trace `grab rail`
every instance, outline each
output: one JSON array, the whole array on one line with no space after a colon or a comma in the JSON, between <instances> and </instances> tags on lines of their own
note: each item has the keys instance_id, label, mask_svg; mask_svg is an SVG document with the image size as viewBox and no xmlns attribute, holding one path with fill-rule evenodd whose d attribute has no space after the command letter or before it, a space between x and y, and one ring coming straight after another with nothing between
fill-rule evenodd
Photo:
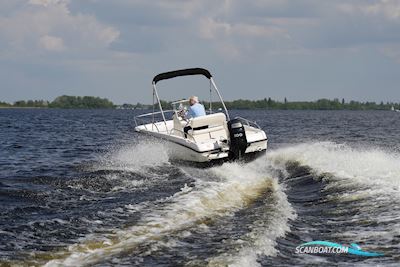
<instances>
[{"instance_id":1,"label":"grab rail","mask_svg":"<svg viewBox=\"0 0 400 267\"><path fill-rule=\"evenodd\" d=\"M255 122L257 121L251 121L242 117L238 116L240 117L235 117L235 119L238 119L244 122L249 126L253 126L253 127L255 126L256 128L261 129L261 127Z\"/></svg>"},{"instance_id":2,"label":"grab rail","mask_svg":"<svg viewBox=\"0 0 400 267\"><path fill-rule=\"evenodd\" d=\"M137 118L144 117L157 114L161 114L163 112L160 111L156 111L158 112L153 112L142 114L134 117ZM167 111L163 111L164 113L168 112L172 112L175 110L165 110Z\"/></svg>"},{"instance_id":3,"label":"grab rail","mask_svg":"<svg viewBox=\"0 0 400 267\"><path fill-rule=\"evenodd\" d=\"M186 132L182 131L174 128L169 131L169 135L173 134L173 132L180 132L180 133L189 137L196 143L198 143L197 142L193 135L189 133L184 133ZM149 130L146 125L149 124L150 124L155 127L158 133L160 133L160 129L158 127L156 123L152 122L148 123L143 123L139 125L143 125L147 131ZM136 119L135 120L136 126L138 126L137 121L137 119L141 119L139 118L144 116L138 116L134 118ZM151 113L149 114L143 114L146 115L152 115ZM158 121L161 122L163 121Z\"/></svg>"},{"instance_id":4,"label":"grab rail","mask_svg":"<svg viewBox=\"0 0 400 267\"><path fill-rule=\"evenodd\" d=\"M147 125L150 124L152 125L152 127L153 129L153 126L154 126L159 134L160 130L157 125L157 124L152 122L148 123L143 123L139 125L138 126L135 119L136 127L139 126L144 126L145 130L149 131L150 129L148 129ZM151 131L154 130L152 129L151 129Z\"/></svg>"},{"instance_id":5,"label":"grab rail","mask_svg":"<svg viewBox=\"0 0 400 267\"><path fill-rule=\"evenodd\" d=\"M160 114L170 112L174 112L174 110L167 110L163 112L162 111L152 112L139 115L134 117L135 125L137 126L141 125L145 125L144 121L141 122L143 122L142 124L138 124L138 119L140 119L151 116L158 114ZM154 122L150 122L154 124L156 122L152 121ZM160 121L162 121L161 119ZM157 122L159 122L158 120Z\"/></svg>"}]
</instances>

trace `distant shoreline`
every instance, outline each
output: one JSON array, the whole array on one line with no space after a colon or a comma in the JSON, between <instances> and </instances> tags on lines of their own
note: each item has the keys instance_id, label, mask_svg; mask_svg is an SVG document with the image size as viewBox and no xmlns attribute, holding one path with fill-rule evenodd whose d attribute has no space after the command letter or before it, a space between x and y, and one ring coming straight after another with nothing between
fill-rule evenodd
<instances>
[{"instance_id":1,"label":"distant shoreline","mask_svg":"<svg viewBox=\"0 0 400 267\"><path fill-rule=\"evenodd\" d=\"M259 111L372 111L393 112L392 110L388 109L272 109L250 108L229 108L229 110L236 110ZM122 110L126 111L128 110L135 111L139 111L141 110L146 111L150 111L153 109L132 109L110 108L63 108L37 107L0 107L0 110L11 109L16 110L20 109L23 110L34 109L39 110L37 109L48 110ZM218 110L214 110L215 113Z\"/></svg>"},{"instance_id":2,"label":"distant shoreline","mask_svg":"<svg viewBox=\"0 0 400 267\"><path fill-rule=\"evenodd\" d=\"M51 109L47 107L20 107L8 106L10 107L4 106L0 106L0 109Z\"/></svg>"},{"instance_id":3,"label":"distant shoreline","mask_svg":"<svg viewBox=\"0 0 400 267\"><path fill-rule=\"evenodd\" d=\"M326 99L321 99L314 101L289 101L285 98L283 102L277 101L270 98L266 98L258 100L244 100L242 99L230 101L225 101L225 104L228 109L243 110L393 110L400 110L400 103L391 102L381 103L372 102L346 101L343 99L340 101L336 98L332 100ZM113 109L136 110L151 110L154 106L147 104L129 104L117 105L105 98L90 96L70 96L64 95L56 98L52 101L42 100L23 100L17 101L12 104L0 101L0 108L8 108L13 109L20 108L51 109L55 108L68 109ZM172 108L171 102L161 101L162 108L166 110ZM221 102L211 102L213 109L216 110L223 108ZM209 107L209 102L202 101L205 107Z\"/></svg>"}]
</instances>

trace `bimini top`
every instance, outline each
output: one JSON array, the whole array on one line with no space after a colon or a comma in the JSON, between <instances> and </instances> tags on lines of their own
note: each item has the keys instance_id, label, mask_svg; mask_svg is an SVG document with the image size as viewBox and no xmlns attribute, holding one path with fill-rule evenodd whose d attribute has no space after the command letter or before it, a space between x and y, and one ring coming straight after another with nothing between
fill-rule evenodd
<instances>
[{"instance_id":1,"label":"bimini top","mask_svg":"<svg viewBox=\"0 0 400 267\"><path fill-rule=\"evenodd\" d=\"M201 68L188 68L190 69L185 69L172 71L158 74L153 78L153 82L155 85L158 81L172 78L180 76L197 75L203 75L209 79L212 77L212 76L208 70Z\"/></svg>"}]
</instances>

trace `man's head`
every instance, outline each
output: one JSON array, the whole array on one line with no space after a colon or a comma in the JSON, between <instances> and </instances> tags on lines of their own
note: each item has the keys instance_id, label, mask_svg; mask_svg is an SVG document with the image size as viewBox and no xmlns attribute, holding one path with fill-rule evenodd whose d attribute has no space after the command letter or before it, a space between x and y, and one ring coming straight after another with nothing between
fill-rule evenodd
<instances>
[{"instance_id":1,"label":"man's head","mask_svg":"<svg viewBox=\"0 0 400 267\"><path fill-rule=\"evenodd\" d=\"M189 98L189 102L190 106L191 106L199 102L198 97L196 96L192 96Z\"/></svg>"}]
</instances>

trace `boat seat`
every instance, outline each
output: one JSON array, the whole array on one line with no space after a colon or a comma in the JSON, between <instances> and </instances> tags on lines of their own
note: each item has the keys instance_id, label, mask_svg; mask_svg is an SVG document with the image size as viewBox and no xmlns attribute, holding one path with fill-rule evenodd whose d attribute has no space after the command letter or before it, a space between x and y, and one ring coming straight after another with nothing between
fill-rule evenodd
<instances>
[{"instance_id":1,"label":"boat seat","mask_svg":"<svg viewBox=\"0 0 400 267\"><path fill-rule=\"evenodd\" d=\"M192 130L187 131L193 138L196 142L209 140L211 139L224 140L228 139L227 128L226 117L224 113L217 113L209 115L203 116L192 119L189 124L192 128ZM202 129L196 130L196 128L204 128Z\"/></svg>"},{"instance_id":2,"label":"boat seat","mask_svg":"<svg viewBox=\"0 0 400 267\"><path fill-rule=\"evenodd\" d=\"M217 126L226 124L226 117L224 113L214 113L216 114L212 114L198 117L191 119L190 123L188 124L193 128L197 128L206 126L210 127L211 126Z\"/></svg>"}]
</instances>

